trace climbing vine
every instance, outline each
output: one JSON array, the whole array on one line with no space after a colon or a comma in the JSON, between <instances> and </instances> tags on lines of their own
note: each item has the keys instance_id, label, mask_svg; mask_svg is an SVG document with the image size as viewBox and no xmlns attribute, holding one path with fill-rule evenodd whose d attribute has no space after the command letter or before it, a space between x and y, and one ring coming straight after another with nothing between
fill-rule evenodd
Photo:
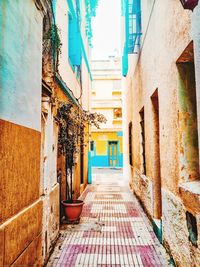
<instances>
[{"instance_id":1,"label":"climbing vine","mask_svg":"<svg viewBox=\"0 0 200 267\"><path fill-rule=\"evenodd\" d=\"M51 24L51 25L48 31L44 34L43 41L43 50L44 54L46 51L47 53L51 52L52 54L55 71L57 71L59 63L59 57L61 53L61 49L62 45L60 36L60 32L56 24Z\"/></svg>"}]
</instances>

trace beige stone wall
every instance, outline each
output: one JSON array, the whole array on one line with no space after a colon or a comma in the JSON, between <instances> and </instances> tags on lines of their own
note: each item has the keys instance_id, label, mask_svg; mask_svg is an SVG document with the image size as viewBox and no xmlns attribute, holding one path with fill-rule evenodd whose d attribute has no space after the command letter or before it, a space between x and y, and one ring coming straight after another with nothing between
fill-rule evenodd
<instances>
[{"instance_id":1,"label":"beige stone wall","mask_svg":"<svg viewBox=\"0 0 200 267\"><path fill-rule=\"evenodd\" d=\"M135 56L129 56L130 67L126 81L127 87L125 91L124 101L126 121L124 127L124 144L128 145L127 123L132 119L133 127L132 133L133 143L133 170L129 164L128 155L128 150L125 151L125 163L128 169L127 173L130 177L131 185L135 194L139 197L144 207L152 220L156 219L155 208L158 203L159 194L158 190L159 183L156 177L158 174L158 152L160 159L160 176L162 191L160 205L162 209L161 217L163 226L163 237L164 243L171 253L178 266L197 266L200 261L200 250L189 241L189 235L186 218L186 211L191 212L196 219L197 223L197 227L199 227L199 192L194 192L194 184L190 181L198 179L194 182L199 189L199 177L195 175L195 161L191 162L193 157L197 158L196 147L192 148L184 127L181 128L179 113L181 108L180 95L180 74L176 62L186 48L190 43L192 39L191 30L191 12L183 9L179 1L142 1L142 40L140 52ZM156 151L155 122L155 113L152 98L156 90L158 91L159 113L159 135L160 149ZM145 155L146 167L146 174L144 174L143 163L143 152L141 130L141 120L140 111L144 108ZM187 169L181 160L180 137L180 131L184 132L184 136L187 141L187 145L185 142L185 157L189 166ZM183 167L187 175L182 179ZM188 101L184 99L185 109ZM200 228L198 228L199 234L200 236ZM194 202L191 206L190 201ZM197 242L199 245L199 238Z\"/></svg>"}]
</instances>

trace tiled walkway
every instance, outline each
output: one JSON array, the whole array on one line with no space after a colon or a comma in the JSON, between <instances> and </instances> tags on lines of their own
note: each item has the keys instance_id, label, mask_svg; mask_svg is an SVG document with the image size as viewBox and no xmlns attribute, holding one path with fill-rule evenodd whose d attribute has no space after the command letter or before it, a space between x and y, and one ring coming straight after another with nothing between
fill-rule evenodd
<instances>
[{"instance_id":1,"label":"tiled walkway","mask_svg":"<svg viewBox=\"0 0 200 267\"><path fill-rule=\"evenodd\" d=\"M83 196L85 203L80 225L66 225L61 231L61 235L55 250L50 259L48 266L68 266L72 267L77 266L103 267L142 266L154 267L159 266L169 266L169 257L166 253L164 248L160 244L153 231L146 216L135 198L128 188L128 182L123 180L122 172L118 171L108 171L102 170L94 174L95 181L92 186L88 186Z\"/></svg>"}]
</instances>

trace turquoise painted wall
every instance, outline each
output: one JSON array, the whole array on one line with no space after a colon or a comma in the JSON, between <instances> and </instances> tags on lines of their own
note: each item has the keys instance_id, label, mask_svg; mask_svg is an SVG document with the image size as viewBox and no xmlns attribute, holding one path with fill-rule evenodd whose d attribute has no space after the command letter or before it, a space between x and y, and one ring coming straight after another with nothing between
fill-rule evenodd
<instances>
[{"instance_id":1,"label":"turquoise painted wall","mask_svg":"<svg viewBox=\"0 0 200 267\"><path fill-rule=\"evenodd\" d=\"M108 155L104 156L101 156L95 155L91 157L92 167L110 167L109 162L109 157ZM123 154L120 154L118 158L119 158L119 164L116 165L116 167L123 167Z\"/></svg>"},{"instance_id":2,"label":"turquoise painted wall","mask_svg":"<svg viewBox=\"0 0 200 267\"><path fill-rule=\"evenodd\" d=\"M0 118L21 125L38 130L40 130L41 96L42 64L42 15L35 5L34 1L30 0L0 0Z\"/></svg>"}]
</instances>

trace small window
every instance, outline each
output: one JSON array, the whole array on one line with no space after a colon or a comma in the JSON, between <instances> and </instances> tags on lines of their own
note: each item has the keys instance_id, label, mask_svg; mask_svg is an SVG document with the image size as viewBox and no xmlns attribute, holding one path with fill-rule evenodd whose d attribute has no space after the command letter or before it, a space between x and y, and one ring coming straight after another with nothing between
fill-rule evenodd
<instances>
[{"instance_id":1,"label":"small window","mask_svg":"<svg viewBox=\"0 0 200 267\"><path fill-rule=\"evenodd\" d=\"M117 145L118 143L118 141L109 141L109 145Z\"/></svg>"},{"instance_id":2,"label":"small window","mask_svg":"<svg viewBox=\"0 0 200 267\"><path fill-rule=\"evenodd\" d=\"M91 141L90 144L90 151L94 151L94 141Z\"/></svg>"},{"instance_id":3,"label":"small window","mask_svg":"<svg viewBox=\"0 0 200 267\"><path fill-rule=\"evenodd\" d=\"M198 235L197 224L196 217L191 214L191 213L187 211L186 214L187 226L189 234L189 241L195 246L197 246Z\"/></svg>"},{"instance_id":4,"label":"small window","mask_svg":"<svg viewBox=\"0 0 200 267\"><path fill-rule=\"evenodd\" d=\"M115 108L113 111L114 114L113 115L114 119L118 119L122 118L122 108Z\"/></svg>"}]
</instances>

